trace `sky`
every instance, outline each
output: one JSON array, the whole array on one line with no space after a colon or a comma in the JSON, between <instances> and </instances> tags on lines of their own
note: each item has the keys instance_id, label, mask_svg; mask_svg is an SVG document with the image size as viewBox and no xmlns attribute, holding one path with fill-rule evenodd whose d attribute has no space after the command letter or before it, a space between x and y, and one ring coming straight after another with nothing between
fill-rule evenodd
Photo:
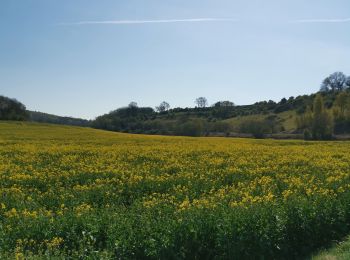
<instances>
[{"instance_id":1,"label":"sky","mask_svg":"<svg viewBox=\"0 0 350 260\"><path fill-rule=\"evenodd\" d=\"M151 0L0 0L0 94L17 99L26 105L27 109L60 115L91 119L134 101L141 106L156 106L165 100L173 107L193 107L195 98L205 96L211 105L220 100L229 100L239 105L265 100L277 101L284 97L313 93L317 91L323 78L338 70L350 76L350 0Z\"/></svg>"}]
</instances>

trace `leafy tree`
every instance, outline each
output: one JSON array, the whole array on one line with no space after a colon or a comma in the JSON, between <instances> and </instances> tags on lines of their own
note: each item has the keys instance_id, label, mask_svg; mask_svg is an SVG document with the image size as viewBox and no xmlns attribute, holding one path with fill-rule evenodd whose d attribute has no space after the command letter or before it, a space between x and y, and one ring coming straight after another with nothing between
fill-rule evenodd
<instances>
[{"instance_id":1,"label":"leafy tree","mask_svg":"<svg viewBox=\"0 0 350 260\"><path fill-rule=\"evenodd\" d=\"M335 106L339 107L341 113L344 114L346 109L349 107L350 97L349 93L347 92L342 92L338 94L335 101Z\"/></svg>"},{"instance_id":2,"label":"leafy tree","mask_svg":"<svg viewBox=\"0 0 350 260\"><path fill-rule=\"evenodd\" d=\"M208 102L206 98L204 97L200 97L196 99L195 102L199 108L205 108L208 104Z\"/></svg>"},{"instance_id":3,"label":"leafy tree","mask_svg":"<svg viewBox=\"0 0 350 260\"><path fill-rule=\"evenodd\" d=\"M164 101L160 104L160 105L156 107L156 111L160 112L164 112L169 110L170 108L170 107L169 103L168 103Z\"/></svg>"},{"instance_id":4,"label":"leafy tree","mask_svg":"<svg viewBox=\"0 0 350 260\"><path fill-rule=\"evenodd\" d=\"M282 126L278 124L276 115L270 115L263 119L243 121L240 126L240 132L243 133L247 133L251 134L256 138L264 138L266 134L270 134L275 133Z\"/></svg>"},{"instance_id":5,"label":"leafy tree","mask_svg":"<svg viewBox=\"0 0 350 260\"><path fill-rule=\"evenodd\" d=\"M189 120L178 126L178 129L176 134L186 136L192 136L196 137L203 135L204 129L204 125L202 120L198 119L191 119L193 120Z\"/></svg>"},{"instance_id":6,"label":"leafy tree","mask_svg":"<svg viewBox=\"0 0 350 260\"><path fill-rule=\"evenodd\" d=\"M325 109L324 101L321 94L317 94L314 99L312 112L309 106L305 113L297 118L296 122L297 124L297 128L304 131L304 139L324 140L331 139L333 134L334 128L334 124L333 117L329 110Z\"/></svg>"},{"instance_id":7,"label":"leafy tree","mask_svg":"<svg viewBox=\"0 0 350 260\"><path fill-rule=\"evenodd\" d=\"M265 133L266 135L269 131L268 126L265 121L259 120L248 120L250 121L245 121L241 123L240 128L240 132L243 133L247 133L252 134L255 138L260 139L265 137Z\"/></svg>"},{"instance_id":8,"label":"leafy tree","mask_svg":"<svg viewBox=\"0 0 350 260\"><path fill-rule=\"evenodd\" d=\"M350 93L346 92L342 92L337 95L337 96L332 109L333 113L334 121L334 132L337 134L342 134L350 132Z\"/></svg>"},{"instance_id":9,"label":"leafy tree","mask_svg":"<svg viewBox=\"0 0 350 260\"><path fill-rule=\"evenodd\" d=\"M11 99L7 97L1 96L0 97L0 120L10 120L23 121L28 119L29 115L26 110L26 107L21 103L15 99Z\"/></svg>"},{"instance_id":10,"label":"leafy tree","mask_svg":"<svg viewBox=\"0 0 350 260\"><path fill-rule=\"evenodd\" d=\"M292 101L293 103L294 98L291 98L287 100L286 98L282 98L280 102L274 106L274 111L275 113L279 113L290 110L293 108Z\"/></svg>"},{"instance_id":11,"label":"leafy tree","mask_svg":"<svg viewBox=\"0 0 350 260\"><path fill-rule=\"evenodd\" d=\"M233 102L229 101L219 101L215 103L214 106L215 107L234 107L235 105Z\"/></svg>"},{"instance_id":12,"label":"leafy tree","mask_svg":"<svg viewBox=\"0 0 350 260\"><path fill-rule=\"evenodd\" d=\"M138 103L133 101L129 103L128 107L131 108L137 108L138 107Z\"/></svg>"},{"instance_id":13,"label":"leafy tree","mask_svg":"<svg viewBox=\"0 0 350 260\"><path fill-rule=\"evenodd\" d=\"M321 87L321 89L320 89L322 92L333 91L333 92L338 91L344 90L346 88L347 78L344 73L340 72L335 72L323 80Z\"/></svg>"},{"instance_id":14,"label":"leafy tree","mask_svg":"<svg viewBox=\"0 0 350 260\"><path fill-rule=\"evenodd\" d=\"M309 131L311 136L311 133L309 128L311 127L313 119L313 114L311 109L310 106L308 106L303 114L302 114L296 118L296 121L297 129L303 130L308 129L308 133Z\"/></svg>"},{"instance_id":15,"label":"leafy tree","mask_svg":"<svg viewBox=\"0 0 350 260\"><path fill-rule=\"evenodd\" d=\"M218 101L212 106L211 111L211 116L214 118L224 119L232 117L233 115L232 113L235 107L234 103L230 101Z\"/></svg>"},{"instance_id":16,"label":"leafy tree","mask_svg":"<svg viewBox=\"0 0 350 260\"><path fill-rule=\"evenodd\" d=\"M333 132L333 120L330 113L329 112L325 110L324 105L323 98L319 93L314 100L313 111L313 118L311 128L312 135L313 139L320 140L331 139Z\"/></svg>"}]
</instances>

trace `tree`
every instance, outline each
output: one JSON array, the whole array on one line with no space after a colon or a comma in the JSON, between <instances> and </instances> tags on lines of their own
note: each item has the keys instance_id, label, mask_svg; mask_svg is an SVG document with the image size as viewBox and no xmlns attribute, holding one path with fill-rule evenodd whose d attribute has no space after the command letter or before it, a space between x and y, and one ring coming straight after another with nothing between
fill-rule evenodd
<instances>
[{"instance_id":1,"label":"tree","mask_svg":"<svg viewBox=\"0 0 350 260\"><path fill-rule=\"evenodd\" d=\"M233 102L229 101L219 101L215 103L214 106L215 107L234 107L235 105Z\"/></svg>"},{"instance_id":2,"label":"tree","mask_svg":"<svg viewBox=\"0 0 350 260\"><path fill-rule=\"evenodd\" d=\"M335 100L333 108L332 108L334 120L334 132L337 134L341 134L348 133L350 130L350 95L347 91L343 91L338 94Z\"/></svg>"},{"instance_id":3,"label":"tree","mask_svg":"<svg viewBox=\"0 0 350 260\"><path fill-rule=\"evenodd\" d=\"M324 140L331 139L333 135L334 128L334 124L333 117L329 110L325 109L324 101L321 94L317 94L314 100L312 112L308 106L305 113L297 118L297 126L299 130L304 130L304 138L307 140L311 139L318 140Z\"/></svg>"},{"instance_id":4,"label":"tree","mask_svg":"<svg viewBox=\"0 0 350 260\"><path fill-rule=\"evenodd\" d=\"M270 132L268 127L265 121L261 120L246 120L248 121L243 121L240 125L240 129L238 130L242 133L245 133L252 134L254 137L259 139L264 138L266 133Z\"/></svg>"},{"instance_id":5,"label":"tree","mask_svg":"<svg viewBox=\"0 0 350 260\"><path fill-rule=\"evenodd\" d=\"M199 108L205 108L208 104L208 102L206 98L204 97L200 97L196 99L195 102Z\"/></svg>"},{"instance_id":6,"label":"tree","mask_svg":"<svg viewBox=\"0 0 350 260\"><path fill-rule=\"evenodd\" d=\"M308 105L304 113L297 117L296 120L297 129L302 130L304 130L310 128L312 124L313 118L313 114L311 109ZM309 129L308 131L310 131Z\"/></svg>"},{"instance_id":7,"label":"tree","mask_svg":"<svg viewBox=\"0 0 350 260\"><path fill-rule=\"evenodd\" d=\"M320 91L324 92L331 91L333 92L338 91L344 90L346 88L347 78L344 73L340 72L335 72L323 80L322 84L321 85Z\"/></svg>"},{"instance_id":8,"label":"tree","mask_svg":"<svg viewBox=\"0 0 350 260\"><path fill-rule=\"evenodd\" d=\"M347 88L350 88L350 76L348 76L346 80L346 83L345 84Z\"/></svg>"},{"instance_id":9,"label":"tree","mask_svg":"<svg viewBox=\"0 0 350 260\"><path fill-rule=\"evenodd\" d=\"M132 102L129 103L128 107L131 108L137 108L138 106L137 102L132 101Z\"/></svg>"},{"instance_id":10,"label":"tree","mask_svg":"<svg viewBox=\"0 0 350 260\"><path fill-rule=\"evenodd\" d=\"M204 129L204 125L202 120L198 119L192 119L187 121L182 124L178 125L177 129L176 134L184 136L201 136L203 133Z\"/></svg>"},{"instance_id":11,"label":"tree","mask_svg":"<svg viewBox=\"0 0 350 260\"><path fill-rule=\"evenodd\" d=\"M349 93L345 92L342 92L338 94L335 101L335 106L339 107L341 113L344 114L346 109L347 109L349 105L350 97Z\"/></svg>"},{"instance_id":12,"label":"tree","mask_svg":"<svg viewBox=\"0 0 350 260\"><path fill-rule=\"evenodd\" d=\"M170 107L169 103L168 103L164 101L160 104L160 105L156 107L156 111L160 112L164 112L169 110L170 108Z\"/></svg>"},{"instance_id":13,"label":"tree","mask_svg":"<svg viewBox=\"0 0 350 260\"><path fill-rule=\"evenodd\" d=\"M313 117L311 129L313 139L320 140L331 139L333 132L333 119L328 111L325 111L323 98L319 93L314 100L313 109Z\"/></svg>"},{"instance_id":14,"label":"tree","mask_svg":"<svg viewBox=\"0 0 350 260\"><path fill-rule=\"evenodd\" d=\"M13 120L20 121L27 120L29 116L28 112L26 111L26 107L21 103L15 99L11 99L3 96L0 96L0 120Z\"/></svg>"}]
</instances>

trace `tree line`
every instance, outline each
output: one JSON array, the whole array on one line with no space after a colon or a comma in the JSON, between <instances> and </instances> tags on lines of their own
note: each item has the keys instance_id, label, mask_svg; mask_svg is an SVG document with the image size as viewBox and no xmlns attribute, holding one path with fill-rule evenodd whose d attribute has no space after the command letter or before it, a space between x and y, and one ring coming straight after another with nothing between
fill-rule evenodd
<instances>
[{"instance_id":1,"label":"tree line","mask_svg":"<svg viewBox=\"0 0 350 260\"><path fill-rule=\"evenodd\" d=\"M323 80L319 92L315 94L284 98L277 102L271 100L258 102L250 105L236 105L231 101L225 100L216 102L210 106L206 97L199 97L194 100L195 107L188 107L184 108L178 107L172 108L168 102L164 101L154 108L150 107L140 107L136 102L132 102L127 106L116 109L91 121L68 117L61 117L44 113L27 111L24 105L17 100L0 96L0 120L30 120L30 121L91 127L113 131L135 133L169 135L204 136L219 133L228 135L232 132L250 134L257 138L263 138L266 134L283 133L285 130L279 114L286 111L292 111L296 113L296 133L304 133L305 139L331 139L334 134L350 134L350 77L341 72L335 72ZM239 117L244 118L253 115L258 115L247 120L242 120L238 126L230 124L230 119Z\"/></svg>"},{"instance_id":2,"label":"tree line","mask_svg":"<svg viewBox=\"0 0 350 260\"><path fill-rule=\"evenodd\" d=\"M297 129L303 131L305 139L310 140L310 139L317 140L327 140L332 139L334 134L350 134L350 78L341 72L335 72L323 80L319 92L314 99L313 104L308 106L305 112L296 118Z\"/></svg>"}]
</instances>

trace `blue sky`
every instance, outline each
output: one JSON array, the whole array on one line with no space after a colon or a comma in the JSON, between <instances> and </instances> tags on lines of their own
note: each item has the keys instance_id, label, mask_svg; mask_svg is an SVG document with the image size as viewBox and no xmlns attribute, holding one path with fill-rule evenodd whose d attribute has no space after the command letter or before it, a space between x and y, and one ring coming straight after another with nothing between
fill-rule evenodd
<instances>
[{"instance_id":1,"label":"blue sky","mask_svg":"<svg viewBox=\"0 0 350 260\"><path fill-rule=\"evenodd\" d=\"M220 100L230 100L238 104L248 104L263 100L279 100L283 97L295 96L317 91L323 78L335 71L342 71L350 76L350 1L346 0L211 0L103 0L99 1L85 0L0 0L0 94L15 98L23 102L28 109L90 119L136 100L140 106L155 106L165 99L174 107L194 107L194 98L205 95L211 104Z\"/></svg>"}]
</instances>

